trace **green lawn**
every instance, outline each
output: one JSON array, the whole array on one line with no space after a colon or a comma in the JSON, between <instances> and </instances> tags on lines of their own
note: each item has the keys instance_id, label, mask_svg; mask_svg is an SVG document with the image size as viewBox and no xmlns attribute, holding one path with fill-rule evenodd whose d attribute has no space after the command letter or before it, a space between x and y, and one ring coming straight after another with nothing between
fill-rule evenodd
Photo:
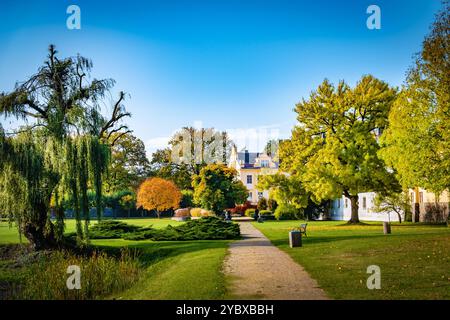
<instances>
[{"instance_id":1,"label":"green lawn","mask_svg":"<svg viewBox=\"0 0 450 320\"><path fill-rule=\"evenodd\" d=\"M191 299L223 299L226 293L225 278L221 271L223 260L226 254L229 241L223 240L181 241L163 241L159 242L145 241L129 241L118 239L116 240L94 240L94 244L100 246L127 246L131 248L138 248L142 253L140 259L148 265L144 274L137 284L128 290L110 298L121 299L178 299L182 300Z\"/></svg>"},{"instance_id":2,"label":"green lawn","mask_svg":"<svg viewBox=\"0 0 450 320\"><path fill-rule=\"evenodd\" d=\"M384 235L381 223L371 223L367 225L349 226L342 222L309 222L308 227L308 237L303 237L303 247L291 249L288 245L288 233L292 227L299 225L300 221L267 221L261 224L254 223L274 244L291 255L293 259L301 264L319 283L331 298L340 299L450 299L450 228L442 226L414 225L409 223L393 224L391 235ZM93 240L92 244L101 248L112 247L127 247L140 249L140 259L144 265L144 271L139 281L132 287L121 293L107 298L126 299L222 299L227 297L225 277L221 271L223 260L227 252L229 241L128 241L120 239L112 240ZM366 270L369 265L378 265L381 269L381 290L369 290L366 286L367 275ZM0 227L0 244L17 243L19 239L16 228L9 228L7 223L1 222ZM128 223L144 226L152 225L157 228L181 223L166 219L123 219ZM8 267L9 261L0 261L0 283L4 281L19 280L21 275L19 271ZM74 231L74 220L68 220L66 232Z\"/></svg>"},{"instance_id":3,"label":"green lawn","mask_svg":"<svg viewBox=\"0 0 450 320\"><path fill-rule=\"evenodd\" d=\"M181 222L175 221L168 218L157 219L153 218L136 218L126 219L127 218L118 220L134 225L147 227L148 226L152 226L155 228L161 228L165 227L169 224L173 226L180 224ZM14 224L10 227L7 222L0 222L0 244L15 243L20 243L20 238L16 227ZM65 232L75 232L75 219L66 219L65 224L66 225ZM97 220L93 220L89 223L92 225L96 224ZM22 237L22 242L27 242L26 238Z\"/></svg>"},{"instance_id":4,"label":"green lawn","mask_svg":"<svg viewBox=\"0 0 450 320\"><path fill-rule=\"evenodd\" d=\"M229 241L222 240L200 241L129 241L121 239L112 239L108 240L92 240L92 244L100 248L121 247L137 248L140 252L139 258L145 266L142 276L136 284L124 292L106 298L125 299L223 299L226 293L224 274L221 271L223 260L226 254ZM174 225L182 223L166 219L123 219L127 223L144 226L152 225L156 228L164 227L169 224ZM0 223L0 244L17 243L19 239L16 228L8 228L8 223ZM15 271L7 267L8 261L0 261L0 282L10 280L21 275L19 270ZM75 224L73 220L67 220L66 232L75 231Z\"/></svg>"},{"instance_id":5,"label":"green lawn","mask_svg":"<svg viewBox=\"0 0 450 320\"><path fill-rule=\"evenodd\" d=\"M252 223L258 228L271 240L274 245L287 252L294 260L302 265L318 282L331 298L340 299L450 299L450 228L444 226L414 225L410 223L392 224L392 235L383 235L382 223L371 223L367 225L349 226L342 222L333 221L327 222L308 222L308 237L303 237L303 247L290 248L288 242L288 232L294 227L299 225L300 221L267 221L263 223ZM366 273L368 265L378 265L381 269L381 289L369 290L365 284L370 275Z\"/></svg>"}]
</instances>

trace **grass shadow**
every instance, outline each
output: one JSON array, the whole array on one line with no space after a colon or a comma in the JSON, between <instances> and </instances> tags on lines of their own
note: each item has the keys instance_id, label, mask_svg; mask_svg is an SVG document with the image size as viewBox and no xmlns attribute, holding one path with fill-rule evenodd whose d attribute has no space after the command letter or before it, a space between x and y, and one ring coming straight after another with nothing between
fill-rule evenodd
<instances>
[{"instance_id":1,"label":"grass shadow","mask_svg":"<svg viewBox=\"0 0 450 320\"><path fill-rule=\"evenodd\" d=\"M123 246L124 247L104 246L105 245L97 246L105 250L113 252L126 248L135 252L137 257L144 267L147 267L162 260L197 251L220 248L226 247L231 240L194 240L192 241L164 241L152 242L146 241L142 243L135 243Z\"/></svg>"}]
</instances>

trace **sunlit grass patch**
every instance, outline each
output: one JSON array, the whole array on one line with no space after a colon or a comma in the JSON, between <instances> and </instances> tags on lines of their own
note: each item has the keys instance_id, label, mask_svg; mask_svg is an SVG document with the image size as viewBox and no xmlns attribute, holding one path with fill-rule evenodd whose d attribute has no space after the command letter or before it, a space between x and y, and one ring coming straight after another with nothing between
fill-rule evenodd
<instances>
[{"instance_id":1,"label":"sunlit grass patch","mask_svg":"<svg viewBox=\"0 0 450 320\"><path fill-rule=\"evenodd\" d=\"M288 244L288 232L294 227L304 222L296 221L267 221L261 224L254 223L274 244L291 255L293 259L299 263L318 281L320 285L332 298L343 299L450 299L450 229L443 225L430 225L406 223L392 223L392 234L384 235L382 222L367 222L367 225L353 225L340 221L313 221L308 223L308 237L303 237L303 246L298 248L290 248ZM366 268L371 265L378 265L381 269L381 290L368 290L366 283L368 276Z\"/></svg>"}]
</instances>

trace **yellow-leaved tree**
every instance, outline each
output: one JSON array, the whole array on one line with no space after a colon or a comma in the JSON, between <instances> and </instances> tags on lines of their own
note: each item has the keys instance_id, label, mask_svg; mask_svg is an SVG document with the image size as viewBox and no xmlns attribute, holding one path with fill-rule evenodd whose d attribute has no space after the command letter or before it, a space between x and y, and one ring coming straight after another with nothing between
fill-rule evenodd
<instances>
[{"instance_id":1,"label":"yellow-leaved tree","mask_svg":"<svg viewBox=\"0 0 450 320\"><path fill-rule=\"evenodd\" d=\"M172 181L167 180L160 178L149 178L142 183L138 189L136 206L139 208L141 207L147 210L155 210L159 219L161 212L171 209L178 209L182 196L180 191Z\"/></svg>"}]
</instances>

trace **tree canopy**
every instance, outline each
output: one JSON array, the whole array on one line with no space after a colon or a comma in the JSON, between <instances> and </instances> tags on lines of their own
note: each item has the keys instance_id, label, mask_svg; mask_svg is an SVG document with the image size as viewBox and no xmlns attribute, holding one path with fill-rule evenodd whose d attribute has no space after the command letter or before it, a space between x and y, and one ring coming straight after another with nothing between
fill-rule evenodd
<instances>
[{"instance_id":1,"label":"tree canopy","mask_svg":"<svg viewBox=\"0 0 450 320\"><path fill-rule=\"evenodd\" d=\"M192 184L194 188L194 202L199 204L205 209L214 211L216 213L221 213L224 209L233 207L237 204L244 203L248 196L248 191L242 182L237 179L237 173L235 169L226 167L225 165L217 164L209 164L201 169L199 174L194 176L193 179Z\"/></svg>"},{"instance_id":2,"label":"tree canopy","mask_svg":"<svg viewBox=\"0 0 450 320\"><path fill-rule=\"evenodd\" d=\"M258 190L269 190L270 198L274 199L278 204L286 204L291 205L298 209L303 209L307 207L309 195L303 186L301 181L298 176L288 176L281 173L271 175L259 175L258 180L257 186Z\"/></svg>"},{"instance_id":3,"label":"tree canopy","mask_svg":"<svg viewBox=\"0 0 450 320\"><path fill-rule=\"evenodd\" d=\"M180 189L190 189L192 188L191 184L193 172L188 164L181 163L181 164L176 163L171 160L171 148L167 148L163 149L158 149L152 154L152 158L150 162L150 175L173 181Z\"/></svg>"},{"instance_id":4,"label":"tree canopy","mask_svg":"<svg viewBox=\"0 0 450 320\"><path fill-rule=\"evenodd\" d=\"M355 223L359 221L358 212L358 193L370 191L385 192L394 188L398 188L394 173L386 167L385 163L377 154L380 147L377 140L378 135L387 125L389 112L396 97L396 91L384 82L369 75L363 77L353 89L342 80L336 87L326 79L316 90L312 92L308 100L304 99L296 105L295 111L297 115L298 125L293 129L291 139L281 142L279 152L282 159L281 169L289 173L293 176L298 176L306 191L310 192L314 201L318 203L324 199L333 199L343 195L351 200L352 208L352 216L350 221Z\"/></svg>"},{"instance_id":5,"label":"tree canopy","mask_svg":"<svg viewBox=\"0 0 450 320\"><path fill-rule=\"evenodd\" d=\"M217 131L213 128L202 128L184 127L174 135L169 143L171 147L171 159L173 163L188 165L191 172L195 174L199 173L201 168L207 164L214 163L223 164L227 164L233 143L230 139L225 131L221 132Z\"/></svg>"},{"instance_id":6,"label":"tree canopy","mask_svg":"<svg viewBox=\"0 0 450 320\"><path fill-rule=\"evenodd\" d=\"M137 195L137 201L136 205L138 209L141 207L147 210L156 210L159 218L161 212L171 209L177 209L179 206L182 197L181 193L174 183L171 181L160 178L149 178L142 183L139 188Z\"/></svg>"},{"instance_id":7,"label":"tree canopy","mask_svg":"<svg viewBox=\"0 0 450 320\"><path fill-rule=\"evenodd\" d=\"M191 189L193 176L200 173L200 170L209 163L227 164L233 143L226 132L221 132L217 131L213 128L202 128L184 127L173 135L169 143L170 147L158 150L152 154L151 165L152 175L171 180L176 183L179 188L184 189Z\"/></svg>"},{"instance_id":8,"label":"tree canopy","mask_svg":"<svg viewBox=\"0 0 450 320\"><path fill-rule=\"evenodd\" d=\"M58 244L62 238L64 227L64 211L62 207L63 198L69 194L73 200L73 206L77 220L77 233L79 239L86 238L89 219L88 188L94 189L96 196L97 216L102 215L102 180L107 170L110 157L109 137L114 133L129 129L121 121L130 115L123 106L125 95L122 91L117 101L113 104L111 116L107 118L102 113L105 98L114 84L112 79L90 79L90 72L93 66L90 60L80 56L59 59L54 46L50 45L48 56L43 66L27 80L17 84L12 92L0 94L0 114L6 117L14 117L25 124L8 132L0 126L0 211L6 213L11 221L16 221L20 230L36 249L52 247ZM57 216L56 226L49 220L52 213ZM82 216L85 220L84 233L81 224Z\"/></svg>"},{"instance_id":9,"label":"tree canopy","mask_svg":"<svg viewBox=\"0 0 450 320\"><path fill-rule=\"evenodd\" d=\"M112 134L109 140L112 146L111 151L111 162L108 171L108 178L105 182L105 188L107 192L112 193L129 189L136 191L140 184L150 173L150 164L147 158L145 148L144 142L132 134L127 132L128 133L118 133Z\"/></svg>"},{"instance_id":10,"label":"tree canopy","mask_svg":"<svg viewBox=\"0 0 450 320\"><path fill-rule=\"evenodd\" d=\"M444 7L438 14L432 28L431 32L424 40L422 50L417 56L414 66L409 70L406 81L389 114L389 125L381 140L384 148L379 152L389 165L396 169L401 184L406 188L419 186L434 192L439 193L446 189L450 189L450 2L444 2Z\"/></svg>"},{"instance_id":11,"label":"tree canopy","mask_svg":"<svg viewBox=\"0 0 450 320\"><path fill-rule=\"evenodd\" d=\"M272 157L274 161L278 161L278 151L280 140L274 139L268 140L264 148L264 152L268 155Z\"/></svg>"}]
</instances>

